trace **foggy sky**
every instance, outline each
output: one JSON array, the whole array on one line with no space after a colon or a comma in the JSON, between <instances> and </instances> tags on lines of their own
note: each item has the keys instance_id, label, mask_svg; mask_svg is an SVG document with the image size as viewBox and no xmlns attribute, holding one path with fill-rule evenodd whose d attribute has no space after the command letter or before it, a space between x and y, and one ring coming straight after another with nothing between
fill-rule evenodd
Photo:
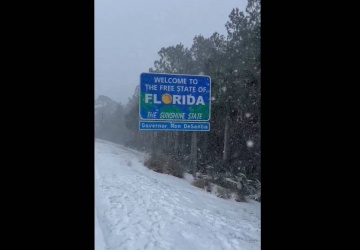
<instances>
[{"instance_id":1,"label":"foggy sky","mask_svg":"<svg viewBox=\"0 0 360 250\"><path fill-rule=\"evenodd\" d=\"M207 38L215 32L227 36L225 24L229 19L229 15L232 9L236 7L244 11L248 0L95 0L95 98L99 95L105 95L118 102L127 103L128 97L132 96L135 88L139 81L141 72L148 72L149 68L154 66L154 61L159 59L158 53L161 48L175 45L181 43L190 48L195 35L202 35Z\"/></svg>"}]
</instances>

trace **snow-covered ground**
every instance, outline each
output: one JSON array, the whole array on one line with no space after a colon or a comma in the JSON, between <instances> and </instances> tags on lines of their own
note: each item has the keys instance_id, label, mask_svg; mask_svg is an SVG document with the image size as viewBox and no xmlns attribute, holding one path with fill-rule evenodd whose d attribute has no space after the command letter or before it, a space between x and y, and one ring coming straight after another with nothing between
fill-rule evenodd
<instances>
[{"instance_id":1,"label":"snow-covered ground","mask_svg":"<svg viewBox=\"0 0 360 250\"><path fill-rule=\"evenodd\" d=\"M190 185L188 180L154 172L146 168L143 164L146 154L107 141L95 140L95 250L117 250L158 249L195 250L202 249L206 250L233 249L239 250L260 249L260 203L256 202L240 203L230 200L225 200L214 196L206 191Z\"/></svg>"},{"instance_id":2,"label":"snow-covered ground","mask_svg":"<svg viewBox=\"0 0 360 250\"><path fill-rule=\"evenodd\" d=\"M98 221L97 212L95 207L95 250L106 250L106 245L104 240L102 231Z\"/></svg>"}]
</instances>

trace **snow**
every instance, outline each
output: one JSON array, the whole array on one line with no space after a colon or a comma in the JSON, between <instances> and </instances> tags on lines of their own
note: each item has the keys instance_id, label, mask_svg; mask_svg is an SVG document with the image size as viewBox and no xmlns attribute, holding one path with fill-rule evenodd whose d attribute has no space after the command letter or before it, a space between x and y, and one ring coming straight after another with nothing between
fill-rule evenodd
<instances>
[{"instance_id":1,"label":"snow","mask_svg":"<svg viewBox=\"0 0 360 250\"><path fill-rule=\"evenodd\" d=\"M249 140L245 143L248 145L246 146L250 148L254 146L254 142L251 140Z\"/></svg>"},{"instance_id":2,"label":"snow","mask_svg":"<svg viewBox=\"0 0 360 250\"><path fill-rule=\"evenodd\" d=\"M229 178L225 178L227 182L228 181L231 182L235 184L237 184L239 183Z\"/></svg>"},{"instance_id":3,"label":"snow","mask_svg":"<svg viewBox=\"0 0 360 250\"><path fill-rule=\"evenodd\" d=\"M106 245L103 236L101 228L100 228L97 216L97 212L95 208L95 250L106 250Z\"/></svg>"},{"instance_id":4,"label":"snow","mask_svg":"<svg viewBox=\"0 0 360 250\"><path fill-rule=\"evenodd\" d=\"M186 174L184 179L151 171L143 165L144 159L149 155L119 145L101 140L95 140L95 208L96 214L95 227L95 250L140 249L169 249L190 250L235 249L239 250L260 249L260 203L253 201L239 203L232 200L224 200L191 185L191 175Z\"/></svg>"}]
</instances>

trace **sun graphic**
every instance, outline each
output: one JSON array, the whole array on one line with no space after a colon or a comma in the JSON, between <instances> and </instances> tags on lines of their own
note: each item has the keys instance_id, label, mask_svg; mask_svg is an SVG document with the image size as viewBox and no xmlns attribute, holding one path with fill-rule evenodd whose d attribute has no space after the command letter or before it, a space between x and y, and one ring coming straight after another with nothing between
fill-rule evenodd
<instances>
[{"instance_id":1,"label":"sun graphic","mask_svg":"<svg viewBox=\"0 0 360 250\"><path fill-rule=\"evenodd\" d=\"M162 102L166 104L167 104L171 103L172 99L171 95L167 93L166 93L162 95Z\"/></svg>"}]
</instances>

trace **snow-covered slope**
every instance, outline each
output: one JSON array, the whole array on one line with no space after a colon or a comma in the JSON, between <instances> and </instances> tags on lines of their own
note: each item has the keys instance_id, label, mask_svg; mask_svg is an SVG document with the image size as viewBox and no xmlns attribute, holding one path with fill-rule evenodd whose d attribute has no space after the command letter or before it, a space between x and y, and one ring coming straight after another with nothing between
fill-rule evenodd
<instances>
[{"instance_id":1,"label":"snow-covered slope","mask_svg":"<svg viewBox=\"0 0 360 250\"><path fill-rule=\"evenodd\" d=\"M104 240L102 231L98 221L97 212L95 207L95 250L106 250L106 245Z\"/></svg>"},{"instance_id":2,"label":"snow-covered slope","mask_svg":"<svg viewBox=\"0 0 360 250\"><path fill-rule=\"evenodd\" d=\"M143 164L146 155L119 145L100 140L95 140L95 208L99 226L96 232L96 246L102 250L104 241L107 250L124 249L132 250L141 249L164 249L195 250L202 249L206 250L231 249L260 249L260 204L256 202L238 203L232 200L224 200L193 186L186 180L154 172L146 168Z\"/></svg>"}]
</instances>

